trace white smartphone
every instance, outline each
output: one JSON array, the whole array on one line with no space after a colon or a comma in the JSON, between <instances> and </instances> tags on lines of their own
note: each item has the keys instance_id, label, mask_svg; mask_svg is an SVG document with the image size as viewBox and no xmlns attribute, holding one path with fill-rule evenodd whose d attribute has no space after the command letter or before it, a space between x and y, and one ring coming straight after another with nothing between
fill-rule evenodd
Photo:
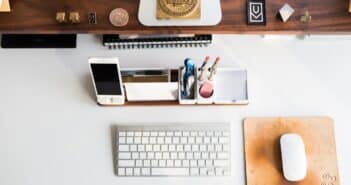
<instances>
[{"instance_id":1,"label":"white smartphone","mask_svg":"<svg viewBox=\"0 0 351 185\"><path fill-rule=\"evenodd\" d=\"M97 102L101 105L123 105L125 102L125 97L123 87L118 58L100 58L91 57L89 60L90 69L93 82L97 98Z\"/></svg>"}]
</instances>

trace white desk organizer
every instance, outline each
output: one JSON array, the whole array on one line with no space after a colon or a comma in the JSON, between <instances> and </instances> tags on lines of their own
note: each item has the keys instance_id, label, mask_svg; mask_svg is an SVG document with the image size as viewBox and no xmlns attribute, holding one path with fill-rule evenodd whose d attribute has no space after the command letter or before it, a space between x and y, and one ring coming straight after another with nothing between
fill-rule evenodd
<instances>
[{"instance_id":1,"label":"white desk organizer","mask_svg":"<svg viewBox=\"0 0 351 185\"><path fill-rule=\"evenodd\" d=\"M180 94L179 99L180 104L199 104L204 105L208 104L208 105L212 104L223 105L247 105L249 102L248 94L247 77L247 71L239 69L231 68L218 68L217 73L215 79L211 82L213 86L214 90L212 96L208 98L205 98L200 95L200 91L201 85L209 78L203 78L206 80L201 81L197 79L194 90L196 89L195 95L195 100L185 100L181 98ZM181 93L182 78L183 74L180 69L179 78L180 78L179 83L179 93ZM209 70L206 70L205 77L208 77L210 74ZM199 76L199 71L197 71L197 76Z\"/></svg>"}]
</instances>

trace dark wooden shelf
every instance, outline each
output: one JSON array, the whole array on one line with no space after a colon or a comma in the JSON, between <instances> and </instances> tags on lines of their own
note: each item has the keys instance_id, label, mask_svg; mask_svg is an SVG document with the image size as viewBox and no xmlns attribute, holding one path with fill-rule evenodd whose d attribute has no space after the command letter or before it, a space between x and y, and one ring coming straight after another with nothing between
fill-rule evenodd
<instances>
[{"instance_id":1,"label":"dark wooden shelf","mask_svg":"<svg viewBox=\"0 0 351 185\"><path fill-rule=\"evenodd\" d=\"M0 33L82 33L105 34L120 34L124 33L133 34L141 33L146 34L159 33L157 34L168 33L228 34L290 34L309 33L342 34L351 33L351 14L348 13L348 0L266 0L267 8L267 26L246 26L246 0L222 0L223 19L219 25L212 27L145 27L140 24L137 18L137 13L139 4L139 0L50 0L46 1L40 0L11 0L12 13L0 13ZM127 26L122 28L115 28L109 23L108 16L111 10L118 7L126 9L130 14L130 20ZM77 25L62 25L57 23L55 19L55 14L59 11L78 11L81 16L81 23ZM276 14L280 8L284 3L288 3L296 10L293 16L288 23L283 23L276 18ZM88 12L97 12L98 25L89 25L87 19ZM312 22L308 23L302 23L299 21L300 17L307 9L312 16Z\"/></svg>"}]
</instances>

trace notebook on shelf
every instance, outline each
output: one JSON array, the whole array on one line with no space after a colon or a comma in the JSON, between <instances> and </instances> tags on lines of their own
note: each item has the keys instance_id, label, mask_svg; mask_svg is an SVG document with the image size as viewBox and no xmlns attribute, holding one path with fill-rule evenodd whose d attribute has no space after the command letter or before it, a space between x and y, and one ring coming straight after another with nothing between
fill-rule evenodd
<instances>
[{"instance_id":1,"label":"notebook on shelf","mask_svg":"<svg viewBox=\"0 0 351 185\"><path fill-rule=\"evenodd\" d=\"M206 47L212 43L212 35L177 34L170 34L166 35L103 35L103 45L111 49L132 49L153 48L162 48L185 47Z\"/></svg>"}]
</instances>

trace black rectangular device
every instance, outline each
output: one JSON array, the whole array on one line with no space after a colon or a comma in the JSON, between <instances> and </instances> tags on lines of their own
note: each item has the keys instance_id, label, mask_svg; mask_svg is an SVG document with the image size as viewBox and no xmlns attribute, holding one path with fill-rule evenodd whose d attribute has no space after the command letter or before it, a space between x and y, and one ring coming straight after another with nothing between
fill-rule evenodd
<instances>
[{"instance_id":1,"label":"black rectangular device","mask_svg":"<svg viewBox=\"0 0 351 185\"><path fill-rule=\"evenodd\" d=\"M77 36L78 35L72 34L3 34L1 40L1 47L4 48L76 48Z\"/></svg>"}]
</instances>

